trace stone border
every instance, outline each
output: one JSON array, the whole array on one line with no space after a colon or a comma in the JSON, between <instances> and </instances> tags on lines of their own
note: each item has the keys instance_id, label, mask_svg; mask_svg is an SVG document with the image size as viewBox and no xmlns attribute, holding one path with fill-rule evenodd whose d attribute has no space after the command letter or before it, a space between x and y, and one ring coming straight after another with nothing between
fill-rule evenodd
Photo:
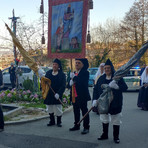
<instances>
[{"instance_id":1,"label":"stone border","mask_svg":"<svg viewBox=\"0 0 148 148\"><path fill-rule=\"evenodd\" d=\"M31 122L43 119L49 118L49 115L44 116L36 117L35 117L31 119L25 119L27 120L23 119L19 121L6 121L5 124L6 125L21 124L26 123L28 122ZM73 106L71 106L66 109L65 110L63 113L63 114L72 110L73 108Z\"/></svg>"},{"instance_id":2,"label":"stone border","mask_svg":"<svg viewBox=\"0 0 148 148\"><path fill-rule=\"evenodd\" d=\"M16 115L21 112L21 110L25 107L15 105L13 104L2 104L3 106L14 107L16 108L8 112L3 112L4 116L9 117L9 118Z\"/></svg>"}]
</instances>

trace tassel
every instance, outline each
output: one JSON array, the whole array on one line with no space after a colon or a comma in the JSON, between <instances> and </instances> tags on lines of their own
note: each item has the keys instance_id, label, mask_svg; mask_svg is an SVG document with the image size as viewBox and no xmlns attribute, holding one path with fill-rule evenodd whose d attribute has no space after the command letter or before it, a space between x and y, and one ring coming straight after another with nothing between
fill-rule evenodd
<instances>
[{"instance_id":1,"label":"tassel","mask_svg":"<svg viewBox=\"0 0 148 148\"><path fill-rule=\"evenodd\" d=\"M44 12L43 4L43 0L41 0L40 11L41 14L45 13Z\"/></svg>"},{"instance_id":2,"label":"tassel","mask_svg":"<svg viewBox=\"0 0 148 148\"><path fill-rule=\"evenodd\" d=\"M90 31L88 31L87 38L87 43L91 43L91 40Z\"/></svg>"},{"instance_id":3,"label":"tassel","mask_svg":"<svg viewBox=\"0 0 148 148\"><path fill-rule=\"evenodd\" d=\"M42 36L41 43L44 44L45 44L45 38L43 34Z\"/></svg>"},{"instance_id":4,"label":"tassel","mask_svg":"<svg viewBox=\"0 0 148 148\"><path fill-rule=\"evenodd\" d=\"M40 11L40 12L42 15L42 33L41 44L45 44L44 30L44 7L43 0L41 0Z\"/></svg>"},{"instance_id":5,"label":"tassel","mask_svg":"<svg viewBox=\"0 0 148 148\"><path fill-rule=\"evenodd\" d=\"M93 0L89 0L89 9L93 9Z\"/></svg>"}]
</instances>

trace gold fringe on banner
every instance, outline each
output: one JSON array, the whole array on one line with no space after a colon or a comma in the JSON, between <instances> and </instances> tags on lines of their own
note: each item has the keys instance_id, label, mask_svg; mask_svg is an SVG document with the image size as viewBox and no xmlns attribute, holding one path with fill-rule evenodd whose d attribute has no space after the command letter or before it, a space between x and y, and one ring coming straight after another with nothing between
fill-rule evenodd
<instances>
[{"instance_id":1,"label":"gold fringe on banner","mask_svg":"<svg viewBox=\"0 0 148 148\"><path fill-rule=\"evenodd\" d=\"M9 32L12 38L14 44L18 49L22 55L26 63L30 68L31 69L35 72L38 77L38 66L36 62L35 63L34 59L29 56L28 53L23 47L20 43L19 41L11 30L5 22L5 25Z\"/></svg>"}]
</instances>

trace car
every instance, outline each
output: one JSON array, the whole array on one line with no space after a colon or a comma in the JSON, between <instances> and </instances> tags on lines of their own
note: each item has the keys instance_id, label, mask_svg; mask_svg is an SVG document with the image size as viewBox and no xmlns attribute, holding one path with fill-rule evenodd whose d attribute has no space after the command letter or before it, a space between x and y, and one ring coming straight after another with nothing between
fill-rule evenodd
<instances>
[{"instance_id":1,"label":"car","mask_svg":"<svg viewBox=\"0 0 148 148\"><path fill-rule=\"evenodd\" d=\"M33 80L33 76L34 74L33 70L32 70L27 66L18 66L18 84L22 86L22 85L24 81L24 80L28 79ZM3 83L5 88L11 88L11 84L9 70L10 67L7 67L9 68L4 68L6 69L2 70L3 78ZM42 66L40 67L44 70L45 74L50 68Z\"/></svg>"},{"instance_id":2,"label":"car","mask_svg":"<svg viewBox=\"0 0 148 148\"><path fill-rule=\"evenodd\" d=\"M141 69L138 67L134 67L132 68L131 68L126 76L124 77L123 78L128 87L128 90L126 91L138 91L140 88L140 73Z\"/></svg>"},{"instance_id":3,"label":"car","mask_svg":"<svg viewBox=\"0 0 148 148\"><path fill-rule=\"evenodd\" d=\"M94 79L96 72L97 74L98 68L96 67L92 67L94 68L90 68L88 69L89 73L89 80L88 85L90 86L94 86Z\"/></svg>"},{"instance_id":4,"label":"car","mask_svg":"<svg viewBox=\"0 0 148 148\"><path fill-rule=\"evenodd\" d=\"M52 67L42 66L39 67L41 68L46 72L51 69L52 69Z\"/></svg>"}]
</instances>

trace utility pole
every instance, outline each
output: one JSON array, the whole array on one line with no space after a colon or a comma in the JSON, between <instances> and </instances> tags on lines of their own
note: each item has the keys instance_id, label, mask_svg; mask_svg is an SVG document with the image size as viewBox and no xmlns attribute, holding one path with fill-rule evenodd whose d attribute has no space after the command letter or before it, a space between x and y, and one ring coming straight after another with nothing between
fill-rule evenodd
<instances>
[{"instance_id":1,"label":"utility pole","mask_svg":"<svg viewBox=\"0 0 148 148\"><path fill-rule=\"evenodd\" d=\"M17 58L16 47L13 43L13 45L14 59L16 67L15 74L16 72L16 88L18 88L18 78L17 73L18 69ZM15 17L15 13L13 8L12 15L14 16L8 18L12 20L12 22L13 32L16 37L16 27L17 19L19 19L19 17Z\"/></svg>"},{"instance_id":2,"label":"utility pole","mask_svg":"<svg viewBox=\"0 0 148 148\"><path fill-rule=\"evenodd\" d=\"M9 17L10 20L11 18L12 22L13 32L16 37L16 27L17 19L19 19L19 17L15 17L14 8L12 12L13 17ZM16 53L16 47L17 46L13 45L14 59L16 65L17 54Z\"/></svg>"}]
</instances>

